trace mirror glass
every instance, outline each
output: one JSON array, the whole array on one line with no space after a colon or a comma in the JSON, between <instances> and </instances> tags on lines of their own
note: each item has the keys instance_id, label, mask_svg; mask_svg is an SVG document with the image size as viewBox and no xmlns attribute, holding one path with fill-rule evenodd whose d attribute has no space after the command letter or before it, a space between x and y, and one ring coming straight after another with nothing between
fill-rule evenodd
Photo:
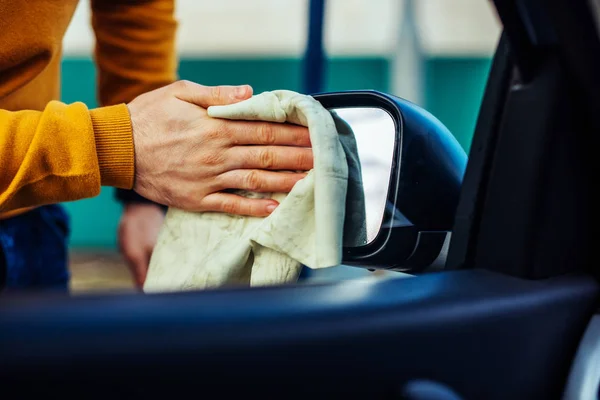
<instances>
[{"instance_id":1,"label":"mirror glass","mask_svg":"<svg viewBox=\"0 0 600 400\"><path fill-rule=\"evenodd\" d=\"M385 209L391 172L396 134L396 127L392 116L385 110L378 108L355 107L330 109L335 120L349 165L349 180L346 210L346 220L344 232L344 247L356 247L363 246L373 241L380 229Z\"/></svg>"}]
</instances>

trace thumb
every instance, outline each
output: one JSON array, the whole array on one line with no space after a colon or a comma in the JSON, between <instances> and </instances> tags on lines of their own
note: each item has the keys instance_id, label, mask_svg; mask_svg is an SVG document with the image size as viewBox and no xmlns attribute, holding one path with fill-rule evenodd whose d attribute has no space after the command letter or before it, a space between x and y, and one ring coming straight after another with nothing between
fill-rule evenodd
<instances>
[{"instance_id":1,"label":"thumb","mask_svg":"<svg viewBox=\"0 0 600 400\"><path fill-rule=\"evenodd\" d=\"M181 100L197 105L204 108L215 105L225 105L234 103L251 98L253 91L252 87L248 85L232 86L220 85L222 86L206 86L188 81L179 81L173 84L174 95Z\"/></svg>"}]
</instances>

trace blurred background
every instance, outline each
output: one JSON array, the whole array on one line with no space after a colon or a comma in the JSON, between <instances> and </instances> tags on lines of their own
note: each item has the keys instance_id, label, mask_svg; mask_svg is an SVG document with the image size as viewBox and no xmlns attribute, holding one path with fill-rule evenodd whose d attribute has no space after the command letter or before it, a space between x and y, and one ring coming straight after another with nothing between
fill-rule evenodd
<instances>
[{"instance_id":1,"label":"blurred background","mask_svg":"<svg viewBox=\"0 0 600 400\"><path fill-rule=\"evenodd\" d=\"M493 53L500 33L500 26L490 4L484 0L326 0L324 27L324 46L328 63L324 80L324 90L374 89L404 97L424 107L444 122L468 152ZM177 0L178 28L179 77L208 85L251 83L256 93L268 90L283 89L302 91L303 61L307 43L309 0ZM73 222L71 242L72 292L77 293L98 290L130 289L132 285L128 271L117 253L116 234L121 207L113 198L113 189L105 187L99 197L66 204ZM94 38L90 23L89 0L81 0L64 42L62 100L66 102L82 101L90 107L96 107L95 71L92 57ZM342 269L327 271L327 279L341 279L353 275Z\"/></svg>"}]
</instances>

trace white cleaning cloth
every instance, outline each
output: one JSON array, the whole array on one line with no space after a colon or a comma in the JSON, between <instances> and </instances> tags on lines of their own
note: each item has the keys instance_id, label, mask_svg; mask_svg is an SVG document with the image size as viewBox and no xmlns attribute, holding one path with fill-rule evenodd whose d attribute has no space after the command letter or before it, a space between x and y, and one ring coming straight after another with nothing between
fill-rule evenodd
<instances>
[{"instance_id":1,"label":"white cleaning cloth","mask_svg":"<svg viewBox=\"0 0 600 400\"><path fill-rule=\"evenodd\" d=\"M297 280L302 264L314 269L336 266L341 263L348 180L348 165L352 166L354 178L348 198L350 210L346 223L361 237L365 237L364 198L360 176L360 164L352 131L347 129L343 148L340 139L333 117L320 103L311 97L290 91L279 90L260 94L237 104L209 107L208 116L236 120L257 120L294 123L308 127L314 158L314 167L305 178L298 182L289 194L275 193L257 193L237 190L233 192L247 197L273 198L281 203L272 214L265 218L245 217L213 212L195 213L169 208L151 259L144 291L149 292L190 290L236 284L256 286L287 283ZM345 151L351 156L347 161Z\"/></svg>"}]
</instances>

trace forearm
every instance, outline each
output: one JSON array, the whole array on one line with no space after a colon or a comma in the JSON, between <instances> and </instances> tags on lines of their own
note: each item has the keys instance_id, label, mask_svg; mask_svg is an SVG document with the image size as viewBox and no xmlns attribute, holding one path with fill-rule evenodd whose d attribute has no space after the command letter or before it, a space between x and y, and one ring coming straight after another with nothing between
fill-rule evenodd
<instances>
[{"instance_id":1,"label":"forearm","mask_svg":"<svg viewBox=\"0 0 600 400\"><path fill-rule=\"evenodd\" d=\"M41 205L93 197L99 193L101 185L128 188L132 188L134 175L134 151L129 113L125 105L88 110L83 103L68 105L55 101L48 104L44 111L27 111L11 112L0 109L0 212Z\"/></svg>"},{"instance_id":2,"label":"forearm","mask_svg":"<svg viewBox=\"0 0 600 400\"><path fill-rule=\"evenodd\" d=\"M96 38L95 58L98 69L98 88L100 104L105 105L130 102L139 95L169 84L176 80L177 64L175 48L175 36L177 24L174 17L174 0L120 0L116 1L92 0L92 23Z\"/></svg>"}]
</instances>

